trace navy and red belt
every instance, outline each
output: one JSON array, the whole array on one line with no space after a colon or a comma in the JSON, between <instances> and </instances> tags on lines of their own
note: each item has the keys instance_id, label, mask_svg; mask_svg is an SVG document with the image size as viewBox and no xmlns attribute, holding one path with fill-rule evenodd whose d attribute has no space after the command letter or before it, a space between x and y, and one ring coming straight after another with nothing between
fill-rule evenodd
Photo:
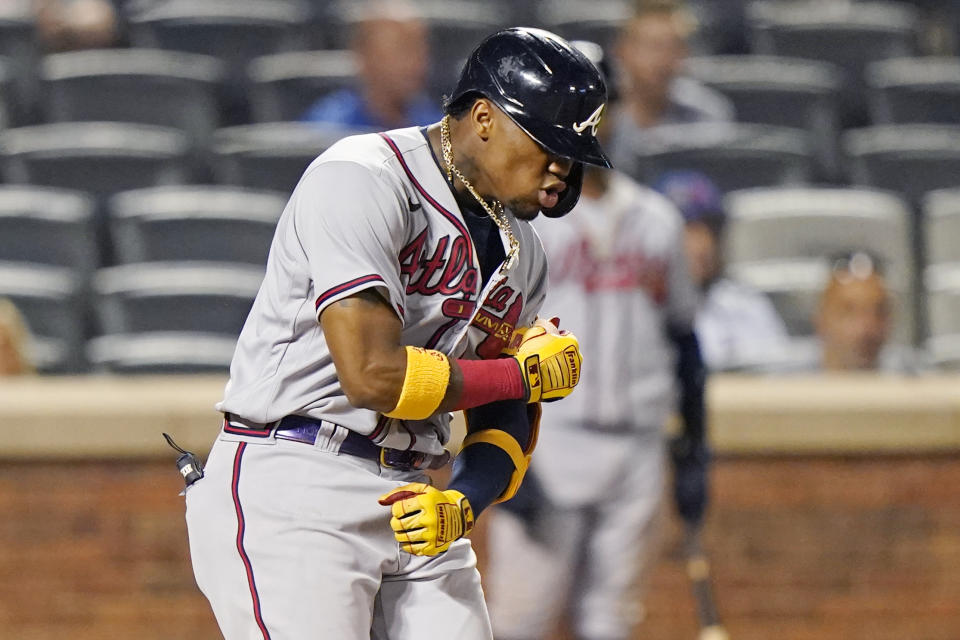
<instances>
[{"instance_id":1,"label":"navy and red belt","mask_svg":"<svg viewBox=\"0 0 960 640\"><path fill-rule=\"evenodd\" d=\"M347 429L347 434L339 448L339 453L358 457L378 462L381 466L406 471L421 469L435 469L444 466L449 460L449 454L435 455L417 451L386 448L378 446L365 436ZM281 419L274 433L275 438L314 445L322 428L322 421L300 416L288 416Z\"/></svg>"}]
</instances>

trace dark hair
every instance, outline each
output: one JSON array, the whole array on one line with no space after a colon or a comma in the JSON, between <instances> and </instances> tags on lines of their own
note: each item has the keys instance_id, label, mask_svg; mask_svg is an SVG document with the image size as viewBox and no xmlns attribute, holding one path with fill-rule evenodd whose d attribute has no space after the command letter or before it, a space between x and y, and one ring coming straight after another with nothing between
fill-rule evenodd
<instances>
[{"instance_id":1,"label":"dark hair","mask_svg":"<svg viewBox=\"0 0 960 640\"><path fill-rule=\"evenodd\" d=\"M470 92L462 95L457 100L453 101L447 96L444 96L443 103L443 110L445 114L449 115L454 119L459 120L468 113L476 99L484 97L480 92Z\"/></svg>"}]
</instances>

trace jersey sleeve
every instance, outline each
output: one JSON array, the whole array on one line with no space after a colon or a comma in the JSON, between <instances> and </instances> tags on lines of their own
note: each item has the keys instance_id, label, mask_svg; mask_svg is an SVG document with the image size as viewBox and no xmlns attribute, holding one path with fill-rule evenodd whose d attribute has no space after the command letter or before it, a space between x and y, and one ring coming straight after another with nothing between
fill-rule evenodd
<instances>
[{"instance_id":1,"label":"jersey sleeve","mask_svg":"<svg viewBox=\"0 0 960 640\"><path fill-rule=\"evenodd\" d=\"M385 290L391 305L403 318L403 293L397 256L406 233L405 212L401 199L385 180L377 175L368 167L355 162L335 161L320 164L308 170L294 193L294 223L298 239L306 255L314 288L316 314L318 318L323 310L334 302L364 289L375 287Z\"/></svg>"}]
</instances>

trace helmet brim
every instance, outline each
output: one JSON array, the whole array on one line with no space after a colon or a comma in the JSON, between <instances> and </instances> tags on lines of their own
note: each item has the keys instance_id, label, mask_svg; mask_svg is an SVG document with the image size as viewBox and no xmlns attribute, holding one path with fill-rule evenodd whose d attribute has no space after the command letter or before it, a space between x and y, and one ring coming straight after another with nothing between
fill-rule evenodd
<instances>
[{"instance_id":1,"label":"helmet brim","mask_svg":"<svg viewBox=\"0 0 960 640\"><path fill-rule=\"evenodd\" d=\"M572 159L576 161L605 168L613 168L612 164L595 136L578 134L571 129L555 124L544 123L507 111L513 121L533 139L552 154Z\"/></svg>"}]
</instances>

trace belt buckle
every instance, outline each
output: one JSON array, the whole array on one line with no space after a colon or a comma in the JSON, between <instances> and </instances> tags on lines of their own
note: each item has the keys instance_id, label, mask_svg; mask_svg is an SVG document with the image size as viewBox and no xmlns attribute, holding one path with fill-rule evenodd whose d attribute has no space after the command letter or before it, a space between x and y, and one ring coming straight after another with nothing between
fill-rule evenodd
<instances>
[{"instance_id":1,"label":"belt buckle","mask_svg":"<svg viewBox=\"0 0 960 640\"><path fill-rule=\"evenodd\" d=\"M419 464L422 460L423 454L417 452L392 449L381 447L379 454L379 462L381 466L402 471L409 471L417 469Z\"/></svg>"}]
</instances>

